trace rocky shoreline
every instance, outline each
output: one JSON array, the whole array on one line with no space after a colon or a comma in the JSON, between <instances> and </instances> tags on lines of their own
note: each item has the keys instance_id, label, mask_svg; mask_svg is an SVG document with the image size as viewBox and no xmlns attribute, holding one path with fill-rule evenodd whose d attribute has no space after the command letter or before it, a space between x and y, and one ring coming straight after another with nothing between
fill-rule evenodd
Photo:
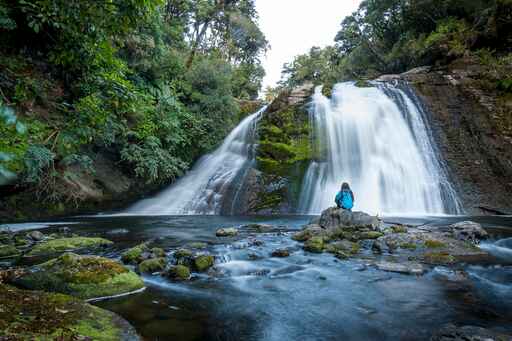
<instances>
[{"instance_id":1,"label":"rocky shoreline","mask_svg":"<svg viewBox=\"0 0 512 341\"><path fill-rule=\"evenodd\" d=\"M0 337L19 337L33 339L43 335L63 335L72 339L132 340L137 338L135 330L129 323L116 314L91 305L86 302L144 291L143 276L159 276L165 281L184 283L204 279L215 279L227 276L222 265L222 254L212 251L212 245L201 242L191 242L175 247L161 248L155 240L147 240L131 247L124 247L96 235L77 235L68 228L60 228L56 233L43 233L39 231L0 231L0 331ZM467 221L437 228L386 223L377 217L360 212L351 212L335 208L329 208L299 231L265 224L253 224L219 228L211 231L212 236L220 244L235 248L255 248L263 251L248 255L248 261L264 258L286 258L303 251L307 257L315 257L320 253L332 253L334 261L341 262L354 259L362 264L361 272L368 268L407 275L422 276L439 265L451 268L463 279L467 277L461 265L486 263L492 256L479 247L479 242L487 237L487 233L479 224ZM494 340L510 340L510 336L500 334L483 328L447 325L432 336L432 340L462 340L469 333ZM274 235L295 246L280 247L264 245L264 235ZM247 274L257 276L277 276L269 270L259 269ZM129 232L125 229L116 229L116 236ZM44 326L34 321L48 321ZM24 313L18 316L12 311Z\"/></svg>"}]
</instances>

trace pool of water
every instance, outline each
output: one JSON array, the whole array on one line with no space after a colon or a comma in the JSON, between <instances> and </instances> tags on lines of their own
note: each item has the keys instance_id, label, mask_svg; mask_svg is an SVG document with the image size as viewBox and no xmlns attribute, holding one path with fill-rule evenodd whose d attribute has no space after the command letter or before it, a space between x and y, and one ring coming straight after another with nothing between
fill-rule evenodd
<instances>
[{"instance_id":1,"label":"pool of water","mask_svg":"<svg viewBox=\"0 0 512 341\"><path fill-rule=\"evenodd\" d=\"M80 217L54 223L42 223L35 228L58 229L65 225L77 233L104 236L116 242L116 247L106 255L118 258L121 250L149 239L169 251L193 241L208 242L208 251L217 256L214 276L201 275L188 282L176 283L159 276L143 275L147 289L141 293L94 303L99 306L117 312L133 324L141 335L150 340L427 340L444 323L470 324L512 332L512 217L472 217L471 220L479 221L491 234L491 239L480 246L496 256L492 263L465 265L450 268L438 266L419 277L380 271L368 264L375 257L369 249L364 251L362 257L346 261L339 261L329 254L310 254L303 251L300 244L290 238L292 233L310 220L309 216L260 217L181 216L176 217ZM241 234L235 238L223 239L215 237L215 230L220 227L237 226L255 222L275 225L275 231L262 234L243 229ZM385 221L438 226L469 219L467 217L386 217ZM287 248L294 252L288 258L273 258L270 253L277 248ZM19 225L9 225L15 230ZM255 244L254 239L264 242ZM29 223L22 228L31 228Z\"/></svg>"}]
</instances>

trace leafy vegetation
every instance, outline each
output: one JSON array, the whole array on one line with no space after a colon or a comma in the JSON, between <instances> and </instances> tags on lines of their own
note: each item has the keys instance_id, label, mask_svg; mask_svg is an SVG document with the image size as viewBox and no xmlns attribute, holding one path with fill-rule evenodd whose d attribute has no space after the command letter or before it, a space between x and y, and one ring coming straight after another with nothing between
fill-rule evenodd
<instances>
[{"instance_id":1,"label":"leafy vegetation","mask_svg":"<svg viewBox=\"0 0 512 341\"><path fill-rule=\"evenodd\" d=\"M335 45L324 48L312 48L308 54L297 56L294 61L284 66L282 86L292 86L308 81L326 84L347 80L373 78L381 74L403 72L414 67L424 65L445 65L456 58L476 56L483 50L488 51L487 61L504 71L504 64L508 64L508 72L502 73L493 86L503 91L510 91L510 55L512 43L512 0L471 0L433 0L419 1L397 0L364 0L358 10L343 20L340 29L335 38Z\"/></svg>"},{"instance_id":2,"label":"leafy vegetation","mask_svg":"<svg viewBox=\"0 0 512 341\"><path fill-rule=\"evenodd\" d=\"M143 184L167 184L182 174L198 156L215 147L240 118L240 100L256 99L264 73L259 60L268 45L257 23L258 18L253 0L116 0L103 2L75 0L0 0L0 126L0 186L9 184L42 193L45 200L60 202L67 199L68 193L48 193L48 191L67 191L58 182L65 178L70 167L77 167L91 174L95 171L94 155L106 152L126 173L140 179Z\"/></svg>"}]
</instances>

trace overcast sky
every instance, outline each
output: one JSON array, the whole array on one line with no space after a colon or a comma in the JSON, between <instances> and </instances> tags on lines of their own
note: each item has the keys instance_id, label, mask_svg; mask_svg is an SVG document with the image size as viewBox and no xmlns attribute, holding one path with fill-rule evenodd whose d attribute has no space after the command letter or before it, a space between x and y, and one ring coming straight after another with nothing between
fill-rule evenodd
<instances>
[{"instance_id":1,"label":"overcast sky","mask_svg":"<svg viewBox=\"0 0 512 341\"><path fill-rule=\"evenodd\" d=\"M256 0L256 4L259 14L259 20L260 26L271 46L271 49L263 60L264 66L267 74L264 80L263 89L269 85L273 87L280 78L282 67L284 63L292 61L294 56L305 53L313 46L324 46L333 44L334 38L339 29L342 19L357 9L361 0Z\"/></svg>"}]
</instances>

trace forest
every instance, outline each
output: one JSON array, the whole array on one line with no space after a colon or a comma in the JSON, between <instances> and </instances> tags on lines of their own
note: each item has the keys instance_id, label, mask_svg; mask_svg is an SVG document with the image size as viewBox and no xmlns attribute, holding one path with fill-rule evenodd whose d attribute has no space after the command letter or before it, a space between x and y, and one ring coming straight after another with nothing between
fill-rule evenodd
<instances>
[{"instance_id":1,"label":"forest","mask_svg":"<svg viewBox=\"0 0 512 341\"><path fill-rule=\"evenodd\" d=\"M69 202L78 204L82 199L62 181L75 175L68 170L73 167L92 173L95 169L91 156L100 151L108 154L121 169L137 178L141 184L157 186L171 182L186 171L194 160L217 145L247 112L247 103L257 98L264 71L259 60L269 45L258 26L258 19L253 0L119 0L109 1L55 0L1 0L0 6L0 183L5 195L23 191L42 202Z\"/></svg>"}]
</instances>

